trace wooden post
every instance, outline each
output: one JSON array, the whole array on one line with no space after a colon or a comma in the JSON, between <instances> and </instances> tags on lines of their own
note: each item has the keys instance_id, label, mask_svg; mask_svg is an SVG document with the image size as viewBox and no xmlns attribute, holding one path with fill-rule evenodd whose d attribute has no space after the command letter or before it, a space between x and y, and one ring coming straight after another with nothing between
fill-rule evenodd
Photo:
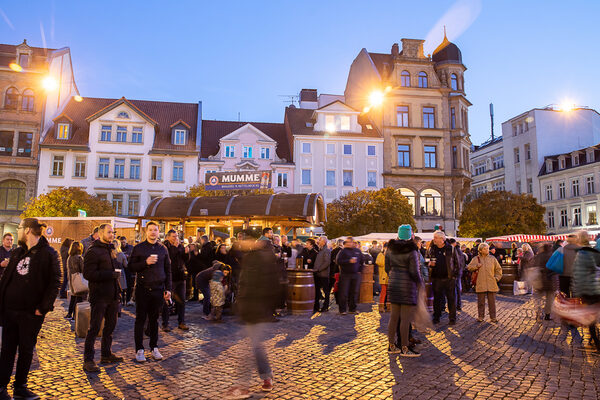
<instances>
[{"instance_id":1,"label":"wooden post","mask_svg":"<svg viewBox=\"0 0 600 400\"><path fill-rule=\"evenodd\" d=\"M293 229L293 239L297 239L297 229L295 226Z\"/></svg>"}]
</instances>

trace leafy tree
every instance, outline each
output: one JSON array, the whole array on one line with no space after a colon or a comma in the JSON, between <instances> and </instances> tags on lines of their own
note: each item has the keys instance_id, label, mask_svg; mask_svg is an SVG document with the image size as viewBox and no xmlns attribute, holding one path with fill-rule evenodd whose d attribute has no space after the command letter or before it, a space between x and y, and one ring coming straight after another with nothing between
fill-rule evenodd
<instances>
[{"instance_id":1,"label":"leafy tree","mask_svg":"<svg viewBox=\"0 0 600 400\"><path fill-rule=\"evenodd\" d=\"M493 191L482 194L478 199L468 199L464 206L459 225L460 235L466 237L481 237L485 238L502 235L519 234L544 234L546 230L544 219L545 208L537 203L536 199L528 194L516 194L505 191Z\"/></svg>"},{"instance_id":2,"label":"leafy tree","mask_svg":"<svg viewBox=\"0 0 600 400\"><path fill-rule=\"evenodd\" d=\"M78 209L86 210L88 216L96 217L103 216L115 216L115 210L108 201L99 199L97 196L89 194L79 188L58 188L46 194L41 194L36 198L33 199L25 205L25 210L20 218L33 217L74 217L78 216Z\"/></svg>"},{"instance_id":3,"label":"leafy tree","mask_svg":"<svg viewBox=\"0 0 600 400\"><path fill-rule=\"evenodd\" d=\"M189 188L187 192L182 197L199 197L222 196L245 195L271 194L275 193L273 189L259 189L237 190L207 190L204 184L198 184Z\"/></svg>"},{"instance_id":4,"label":"leafy tree","mask_svg":"<svg viewBox=\"0 0 600 400\"><path fill-rule=\"evenodd\" d=\"M399 225L410 224L414 230L416 226L413 216L413 210L407 199L396 189L389 187L374 191L365 190L352 192L328 204L327 209L327 221L324 227L326 234L332 238L343 236L358 236L376 232L396 232Z\"/></svg>"}]
</instances>

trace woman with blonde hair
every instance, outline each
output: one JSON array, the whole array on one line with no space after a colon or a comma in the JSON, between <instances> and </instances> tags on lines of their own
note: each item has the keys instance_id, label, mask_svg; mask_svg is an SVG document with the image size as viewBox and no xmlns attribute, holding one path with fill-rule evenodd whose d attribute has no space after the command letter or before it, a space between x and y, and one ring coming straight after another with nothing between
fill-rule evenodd
<instances>
[{"instance_id":1,"label":"woman with blonde hair","mask_svg":"<svg viewBox=\"0 0 600 400\"><path fill-rule=\"evenodd\" d=\"M519 259L520 259L518 271L518 275L520 280L527 280L528 269L533 266L533 261L534 255L533 251L531 247L528 243L524 243L521 248L523 252Z\"/></svg>"},{"instance_id":2,"label":"woman with blonde hair","mask_svg":"<svg viewBox=\"0 0 600 400\"><path fill-rule=\"evenodd\" d=\"M72 277L76 273L83 273L83 269L84 261L82 256L83 248L82 242L73 241L68 252L68 256L66 261L68 277L68 284L71 294L71 298L66 319L74 319L75 305L83 300L86 295L85 293L81 293L75 294Z\"/></svg>"},{"instance_id":3,"label":"woman with blonde hair","mask_svg":"<svg viewBox=\"0 0 600 400\"><path fill-rule=\"evenodd\" d=\"M126 304L126 296L127 284L125 276L125 271L128 267L127 256L123 252L121 248L121 244L119 240L113 240L114 250L114 258L116 263L115 268L121 270L119 281L121 289L121 304L124 305Z\"/></svg>"},{"instance_id":4,"label":"woman with blonde hair","mask_svg":"<svg viewBox=\"0 0 600 400\"><path fill-rule=\"evenodd\" d=\"M497 323L495 299L496 294L499 290L498 283L502 276L502 270L500 265L495 257L489 254L489 245L486 243L481 243L478 248L478 255L473 258L467 269L477 274L475 289L478 299L478 322L483 322L485 314L485 301L487 297L489 314L491 323Z\"/></svg>"}]
</instances>

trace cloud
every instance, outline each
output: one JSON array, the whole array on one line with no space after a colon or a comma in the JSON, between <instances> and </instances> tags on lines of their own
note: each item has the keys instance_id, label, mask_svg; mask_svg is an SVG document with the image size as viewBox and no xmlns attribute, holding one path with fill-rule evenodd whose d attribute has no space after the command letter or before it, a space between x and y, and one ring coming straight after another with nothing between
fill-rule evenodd
<instances>
[{"instance_id":1,"label":"cloud","mask_svg":"<svg viewBox=\"0 0 600 400\"><path fill-rule=\"evenodd\" d=\"M482 8L482 4L481 0L457 0L448 10L436 23L432 28L426 37L424 47L425 54L431 54L442 41L444 33L444 25L446 28L448 40L452 41L456 39L472 25L479 15Z\"/></svg>"},{"instance_id":2,"label":"cloud","mask_svg":"<svg viewBox=\"0 0 600 400\"><path fill-rule=\"evenodd\" d=\"M13 30L15 30L15 29L12 23L4 11L0 8L0 14L9 27Z\"/></svg>"}]
</instances>

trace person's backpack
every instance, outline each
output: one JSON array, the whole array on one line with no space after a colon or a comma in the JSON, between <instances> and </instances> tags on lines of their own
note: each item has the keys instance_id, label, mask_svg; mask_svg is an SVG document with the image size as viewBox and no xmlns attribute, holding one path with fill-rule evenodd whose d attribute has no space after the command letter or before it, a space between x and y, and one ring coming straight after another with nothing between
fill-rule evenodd
<instances>
[{"instance_id":1,"label":"person's backpack","mask_svg":"<svg viewBox=\"0 0 600 400\"><path fill-rule=\"evenodd\" d=\"M546 264L546 268L558 274L562 274L564 270L564 251L562 247L560 247L554 252Z\"/></svg>"}]
</instances>

